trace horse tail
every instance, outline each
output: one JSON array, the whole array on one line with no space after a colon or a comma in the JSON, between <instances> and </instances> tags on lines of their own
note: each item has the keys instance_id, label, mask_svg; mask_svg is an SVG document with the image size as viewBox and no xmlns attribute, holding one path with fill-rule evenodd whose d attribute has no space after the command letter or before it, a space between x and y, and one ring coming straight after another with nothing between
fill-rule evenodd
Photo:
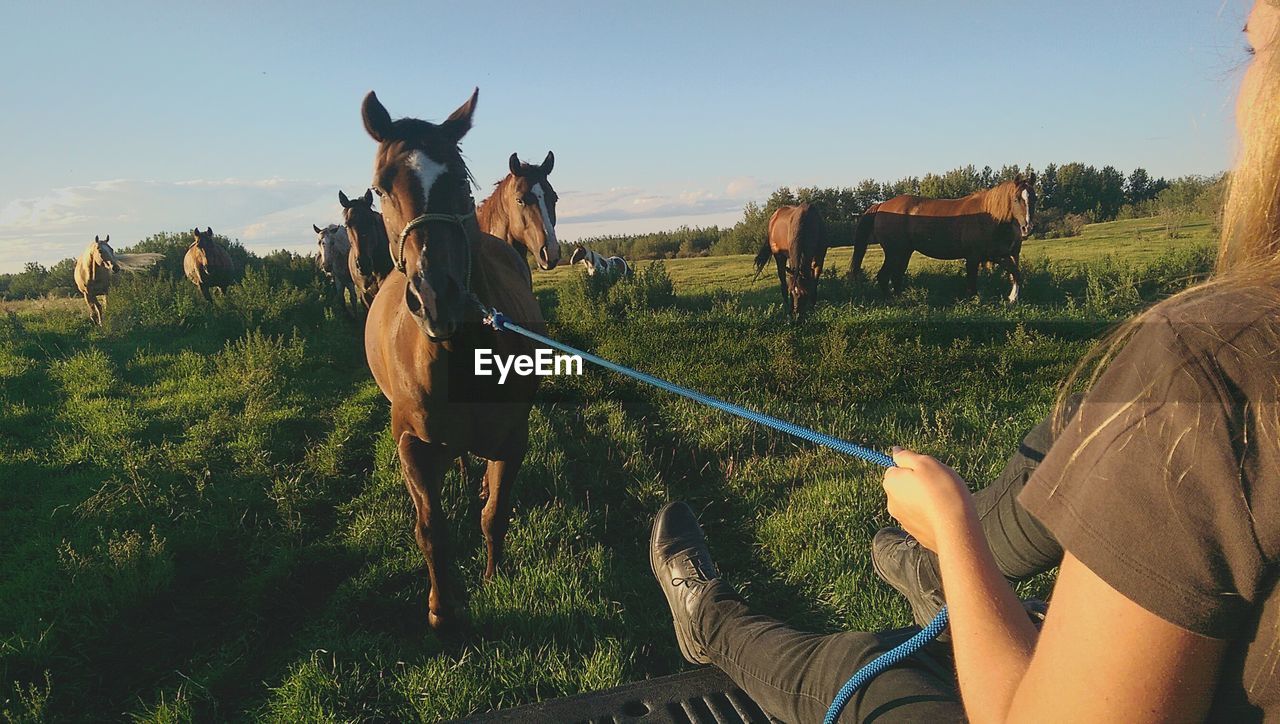
<instances>
[{"instance_id":1,"label":"horse tail","mask_svg":"<svg viewBox=\"0 0 1280 724\"><path fill-rule=\"evenodd\" d=\"M130 254L116 254L114 258L117 264L122 271L133 272L146 270L153 266L164 258L163 253L134 253Z\"/></svg>"},{"instance_id":2,"label":"horse tail","mask_svg":"<svg viewBox=\"0 0 1280 724\"><path fill-rule=\"evenodd\" d=\"M755 272L755 276L752 283L758 278L764 267L768 262L772 256L770 243L766 232L766 237L760 249L756 255L754 260Z\"/></svg>"},{"instance_id":3,"label":"horse tail","mask_svg":"<svg viewBox=\"0 0 1280 724\"><path fill-rule=\"evenodd\" d=\"M855 229L854 238L854 251L851 261L849 276L853 277L860 273L863 259L870 243L874 226L875 218L879 204L870 207L860 216Z\"/></svg>"}]
</instances>

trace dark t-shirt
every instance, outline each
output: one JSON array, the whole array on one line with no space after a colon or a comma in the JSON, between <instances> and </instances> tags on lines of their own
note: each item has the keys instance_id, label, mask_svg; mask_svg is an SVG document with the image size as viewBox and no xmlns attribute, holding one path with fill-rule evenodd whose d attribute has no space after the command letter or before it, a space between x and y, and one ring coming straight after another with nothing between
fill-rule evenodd
<instances>
[{"instance_id":1,"label":"dark t-shirt","mask_svg":"<svg viewBox=\"0 0 1280 724\"><path fill-rule=\"evenodd\" d=\"M1280 594L1275 590L1280 531L1280 314L1277 291L1254 289L1178 297L1157 307L1097 380L1018 500L1053 533L1062 545L1114 589L1152 613L1191 632L1229 641L1210 715L1213 720L1280 719Z\"/></svg>"}]
</instances>

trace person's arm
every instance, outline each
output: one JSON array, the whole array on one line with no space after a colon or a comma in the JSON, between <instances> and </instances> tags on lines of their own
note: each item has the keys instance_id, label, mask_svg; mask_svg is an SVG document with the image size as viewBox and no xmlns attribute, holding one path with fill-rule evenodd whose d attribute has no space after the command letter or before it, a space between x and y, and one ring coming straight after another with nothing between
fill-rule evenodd
<instances>
[{"instance_id":1,"label":"person's arm","mask_svg":"<svg viewBox=\"0 0 1280 724\"><path fill-rule=\"evenodd\" d=\"M1153 615L1109 587L1067 551L1040 639L1014 594L1000 574L978 524L967 486L951 469L930 457L895 449L896 467L885 473L889 512L924 545L937 553L950 614L953 646L962 698L971 721L1144 721L1200 719L1209 705L1225 642L1196 635Z\"/></svg>"}]
</instances>

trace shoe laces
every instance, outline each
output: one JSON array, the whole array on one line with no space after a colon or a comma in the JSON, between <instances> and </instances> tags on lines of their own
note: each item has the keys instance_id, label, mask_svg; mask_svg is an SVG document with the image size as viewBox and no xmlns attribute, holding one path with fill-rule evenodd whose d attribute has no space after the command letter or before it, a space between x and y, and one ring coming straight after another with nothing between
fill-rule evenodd
<instances>
[{"instance_id":1,"label":"shoe laces","mask_svg":"<svg viewBox=\"0 0 1280 724\"><path fill-rule=\"evenodd\" d=\"M683 586L694 589L705 585L717 577L716 570L693 551L683 553L680 563L689 575L673 577L671 581L673 586Z\"/></svg>"}]
</instances>

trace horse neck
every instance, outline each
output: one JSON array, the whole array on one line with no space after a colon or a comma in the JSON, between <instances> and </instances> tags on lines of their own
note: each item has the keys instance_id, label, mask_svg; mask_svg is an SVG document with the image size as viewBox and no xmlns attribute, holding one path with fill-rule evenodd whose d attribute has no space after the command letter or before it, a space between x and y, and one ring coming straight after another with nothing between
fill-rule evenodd
<instances>
[{"instance_id":1,"label":"horse neck","mask_svg":"<svg viewBox=\"0 0 1280 724\"><path fill-rule=\"evenodd\" d=\"M505 206L506 193L507 185L511 182L513 175L509 174L495 186L494 192L479 205L476 212L478 225L481 231L508 242L512 241L509 234L510 225L508 211Z\"/></svg>"},{"instance_id":2,"label":"horse neck","mask_svg":"<svg viewBox=\"0 0 1280 724\"><path fill-rule=\"evenodd\" d=\"M979 192L974 195L981 195L982 209L999 222L1015 221L1013 197L1017 194L1017 185L1007 181L992 188Z\"/></svg>"}]
</instances>

